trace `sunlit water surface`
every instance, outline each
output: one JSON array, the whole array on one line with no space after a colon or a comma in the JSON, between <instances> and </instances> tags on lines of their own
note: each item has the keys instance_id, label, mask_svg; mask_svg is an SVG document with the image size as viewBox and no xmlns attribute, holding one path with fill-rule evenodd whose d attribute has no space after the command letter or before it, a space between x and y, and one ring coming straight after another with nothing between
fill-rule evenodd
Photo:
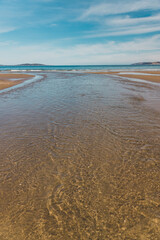
<instances>
[{"instance_id":1,"label":"sunlit water surface","mask_svg":"<svg viewBox=\"0 0 160 240\"><path fill-rule=\"evenodd\" d=\"M29 84L0 94L0 164L1 194L0 201L1 207L0 236L1 240L88 240L124 240L156 240L160 239L160 112L154 106L154 102L158 103L160 96L160 85L126 80L118 77L91 74L69 73L47 73L45 77Z\"/></svg>"}]
</instances>

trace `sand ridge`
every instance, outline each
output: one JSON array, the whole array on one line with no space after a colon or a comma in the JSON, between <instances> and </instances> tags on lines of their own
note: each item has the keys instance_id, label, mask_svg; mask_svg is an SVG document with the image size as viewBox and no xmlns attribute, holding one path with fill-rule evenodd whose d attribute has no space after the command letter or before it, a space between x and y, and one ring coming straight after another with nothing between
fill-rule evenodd
<instances>
[{"instance_id":1,"label":"sand ridge","mask_svg":"<svg viewBox=\"0 0 160 240\"><path fill-rule=\"evenodd\" d=\"M26 80L27 80L34 77L34 75L28 74L18 74L10 73L8 74L0 73L0 90L14 86L23 82Z\"/></svg>"},{"instance_id":2,"label":"sand ridge","mask_svg":"<svg viewBox=\"0 0 160 240\"><path fill-rule=\"evenodd\" d=\"M125 71L116 71L100 72L89 72L87 73L97 74L101 74L114 75L127 78L131 78L144 80L153 82L160 83L160 76L157 76L158 74L160 75L160 71L135 71L135 70L130 73L129 72L128 70L123 70ZM146 74L148 75L143 75Z\"/></svg>"}]
</instances>

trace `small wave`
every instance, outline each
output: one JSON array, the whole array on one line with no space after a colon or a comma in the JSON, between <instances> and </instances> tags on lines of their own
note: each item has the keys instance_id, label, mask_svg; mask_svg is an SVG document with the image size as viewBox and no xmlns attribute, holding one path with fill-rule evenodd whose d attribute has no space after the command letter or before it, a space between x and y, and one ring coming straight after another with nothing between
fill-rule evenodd
<instances>
[{"instance_id":1,"label":"small wave","mask_svg":"<svg viewBox=\"0 0 160 240\"><path fill-rule=\"evenodd\" d=\"M14 69L15 70L11 69L13 70L6 70L8 71L15 72L19 72L23 71L24 72L28 70L20 70L16 69L18 70Z\"/></svg>"}]
</instances>

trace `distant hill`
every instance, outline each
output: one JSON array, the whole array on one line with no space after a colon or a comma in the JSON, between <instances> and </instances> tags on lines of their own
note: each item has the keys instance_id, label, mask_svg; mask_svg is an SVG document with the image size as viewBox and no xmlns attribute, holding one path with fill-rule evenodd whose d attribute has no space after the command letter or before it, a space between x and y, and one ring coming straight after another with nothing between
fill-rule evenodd
<instances>
[{"instance_id":1,"label":"distant hill","mask_svg":"<svg viewBox=\"0 0 160 240\"><path fill-rule=\"evenodd\" d=\"M18 64L14 66L45 66L45 64L33 63L25 63L23 64Z\"/></svg>"},{"instance_id":2,"label":"distant hill","mask_svg":"<svg viewBox=\"0 0 160 240\"><path fill-rule=\"evenodd\" d=\"M160 62L141 62L132 64L130 65L160 65Z\"/></svg>"},{"instance_id":3,"label":"distant hill","mask_svg":"<svg viewBox=\"0 0 160 240\"><path fill-rule=\"evenodd\" d=\"M24 64L15 64L15 65L3 65L3 64L0 64L0 66L46 66L45 64L39 64L39 63L24 63ZM48 66L48 65L47 66Z\"/></svg>"}]
</instances>

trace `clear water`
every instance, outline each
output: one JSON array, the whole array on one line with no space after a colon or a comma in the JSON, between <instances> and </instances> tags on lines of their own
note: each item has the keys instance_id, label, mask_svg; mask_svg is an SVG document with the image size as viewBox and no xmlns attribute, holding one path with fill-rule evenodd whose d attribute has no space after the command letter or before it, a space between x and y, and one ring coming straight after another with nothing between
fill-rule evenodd
<instances>
[{"instance_id":1,"label":"clear water","mask_svg":"<svg viewBox=\"0 0 160 240\"><path fill-rule=\"evenodd\" d=\"M80 73L44 72L45 76L20 87L0 94L0 174L1 191L0 204L1 208L0 229L0 239L15 240L65 240L98 240L149 239L158 240L160 235L160 112L153 108L151 103L160 99L160 86L149 83L125 80L118 77Z\"/></svg>"},{"instance_id":2,"label":"clear water","mask_svg":"<svg viewBox=\"0 0 160 240\"><path fill-rule=\"evenodd\" d=\"M126 69L130 70L139 69L156 69L160 70L160 64L159 66L157 65L150 66L146 65L139 66L131 65L88 65L66 66L49 66L45 65L47 66L0 66L0 71L13 70L11 71L20 70L27 70L25 71L34 70L45 70L64 71L72 71L81 70L86 71L91 70L95 71L96 70L109 70Z\"/></svg>"}]
</instances>

